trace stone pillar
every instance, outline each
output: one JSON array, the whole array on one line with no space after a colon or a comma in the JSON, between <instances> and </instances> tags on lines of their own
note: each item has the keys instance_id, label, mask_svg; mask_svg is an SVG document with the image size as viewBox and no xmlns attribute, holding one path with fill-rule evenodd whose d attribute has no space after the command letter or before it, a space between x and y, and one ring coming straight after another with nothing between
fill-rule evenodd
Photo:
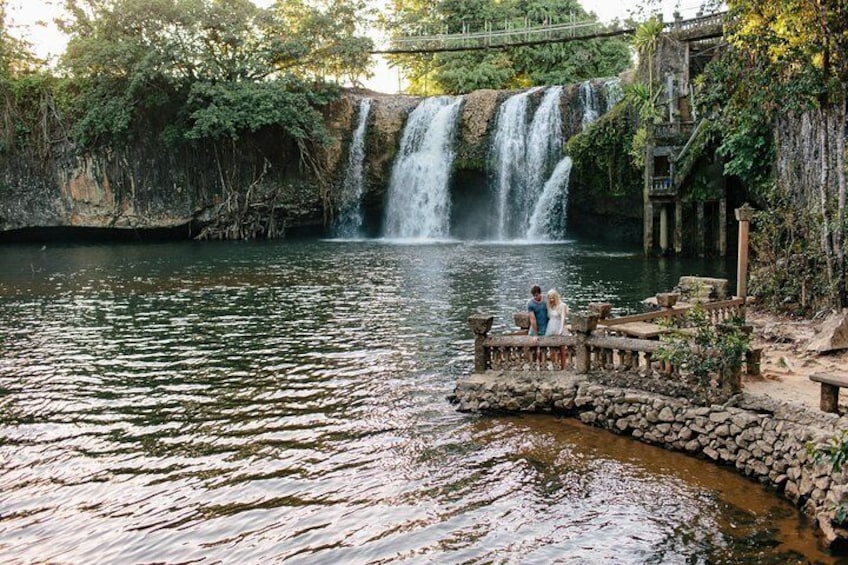
<instances>
[{"instance_id":1,"label":"stone pillar","mask_svg":"<svg viewBox=\"0 0 848 565\"><path fill-rule=\"evenodd\" d=\"M704 202L700 200L696 202L696 236L697 257L705 257L705 237L704 206Z\"/></svg>"},{"instance_id":2,"label":"stone pillar","mask_svg":"<svg viewBox=\"0 0 848 565\"><path fill-rule=\"evenodd\" d=\"M519 329L522 334L528 334L531 326L529 312L525 311L517 312L513 313L514 322Z\"/></svg>"},{"instance_id":3,"label":"stone pillar","mask_svg":"<svg viewBox=\"0 0 848 565\"><path fill-rule=\"evenodd\" d=\"M654 214L652 202L648 200L644 203L643 234L643 246L645 255L650 255L653 249L653 218Z\"/></svg>"},{"instance_id":4,"label":"stone pillar","mask_svg":"<svg viewBox=\"0 0 848 565\"><path fill-rule=\"evenodd\" d=\"M737 296L743 298L747 296L747 276L748 258L749 236L749 224L753 217L754 210L747 203L735 210L735 215L739 225L738 259L737 266Z\"/></svg>"},{"instance_id":5,"label":"stone pillar","mask_svg":"<svg viewBox=\"0 0 848 565\"><path fill-rule=\"evenodd\" d=\"M468 321L470 327L475 336L475 346L474 350L475 368L475 372L479 373L483 372L487 369L485 353L483 344L486 337L492 326L494 317L495 316L478 314L469 316Z\"/></svg>"},{"instance_id":6,"label":"stone pillar","mask_svg":"<svg viewBox=\"0 0 848 565\"><path fill-rule=\"evenodd\" d=\"M722 198L719 200L718 223L718 255L724 257L727 255L727 203L726 198Z\"/></svg>"},{"instance_id":7,"label":"stone pillar","mask_svg":"<svg viewBox=\"0 0 848 565\"><path fill-rule=\"evenodd\" d=\"M597 316L601 320L605 319L610 317L612 312L612 303L597 302L593 302L588 304L588 308L589 314Z\"/></svg>"},{"instance_id":8,"label":"stone pillar","mask_svg":"<svg viewBox=\"0 0 848 565\"><path fill-rule=\"evenodd\" d=\"M677 255L681 255L683 250L683 216L682 203L679 197L675 201L675 220L674 243L674 250Z\"/></svg>"},{"instance_id":9,"label":"stone pillar","mask_svg":"<svg viewBox=\"0 0 848 565\"><path fill-rule=\"evenodd\" d=\"M660 207L660 213L659 242L660 248L663 254L667 253L668 247L668 213L666 204L662 204Z\"/></svg>"},{"instance_id":10,"label":"stone pillar","mask_svg":"<svg viewBox=\"0 0 848 565\"><path fill-rule=\"evenodd\" d=\"M668 310L673 308L679 298L679 293L658 293L655 295L657 302L658 306L664 309Z\"/></svg>"},{"instance_id":11,"label":"stone pillar","mask_svg":"<svg viewBox=\"0 0 848 565\"><path fill-rule=\"evenodd\" d=\"M598 318L596 315L585 313L579 313L571 316L570 320L572 333L575 335L577 342L575 346L575 372L579 374L585 374L589 372L591 368L591 360L589 346L585 343L597 326Z\"/></svg>"}]
</instances>

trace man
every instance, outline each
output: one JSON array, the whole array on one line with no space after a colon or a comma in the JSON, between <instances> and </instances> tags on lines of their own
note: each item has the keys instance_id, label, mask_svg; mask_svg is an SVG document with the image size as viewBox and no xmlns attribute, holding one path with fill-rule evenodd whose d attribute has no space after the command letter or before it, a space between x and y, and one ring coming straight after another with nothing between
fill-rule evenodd
<instances>
[{"instance_id":1,"label":"man","mask_svg":"<svg viewBox=\"0 0 848 565\"><path fill-rule=\"evenodd\" d=\"M530 320L530 326L529 335L544 336L548 322L548 316L547 303L542 298L542 293L540 285L536 284L531 287L531 292L532 298L528 301L527 308Z\"/></svg>"}]
</instances>

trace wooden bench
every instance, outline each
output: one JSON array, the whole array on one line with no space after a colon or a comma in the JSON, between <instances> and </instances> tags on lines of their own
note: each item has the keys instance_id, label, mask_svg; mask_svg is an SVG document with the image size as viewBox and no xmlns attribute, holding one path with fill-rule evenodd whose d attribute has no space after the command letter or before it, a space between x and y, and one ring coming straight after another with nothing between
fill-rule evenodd
<instances>
[{"instance_id":1,"label":"wooden bench","mask_svg":"<svg viewBox=\"0 0 848 565\"><path fill-rule=\"evenodd\" d=\"M809 376L810 380L821 383L820 407L822 411L834 413L838 413L838 404L839 388L844 387L848 387L848 376L823 373L816 373Z\"/></svg>"}]
</instances>

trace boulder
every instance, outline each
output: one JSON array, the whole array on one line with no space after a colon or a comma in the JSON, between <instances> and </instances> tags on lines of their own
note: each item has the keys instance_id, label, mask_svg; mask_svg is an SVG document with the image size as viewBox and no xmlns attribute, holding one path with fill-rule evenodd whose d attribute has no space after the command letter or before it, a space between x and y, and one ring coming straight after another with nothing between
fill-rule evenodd
<instances>
[{"instance_id":1,"label":"boulder","mask_svg":"<svg viewBox=\"0 0 848 565\"><path fill-rule=\"evenodd\" d=\"M807 347L807 350L819 353L823 353L838 350L848 349L848 309L844 309L840 312L833 312L827 317L818 333L812 338Z\"/></svg>"},{"instance_id":2,"label":"boulder","mask_svg":"<svg viewBox=\"0 0 848 565\"><path fill-rule=\"evenodd\" d=\"M674 290L678 294L680 299L686 302L704 302L726 300L728 283L727 279L692 276L681 276L677 286Z\"/></svg>"}]
</instances>

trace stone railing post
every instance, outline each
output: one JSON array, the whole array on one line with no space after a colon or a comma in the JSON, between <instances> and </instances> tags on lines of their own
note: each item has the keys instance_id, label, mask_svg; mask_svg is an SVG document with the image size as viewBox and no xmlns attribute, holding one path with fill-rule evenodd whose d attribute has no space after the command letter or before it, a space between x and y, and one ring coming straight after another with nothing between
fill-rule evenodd
<instances>
[{"instance_id":1,"label":"stone railing post","mask_svg":"<svg viewBox=\"0 0 848 565\"><path fill-rule=\"evenodd\" d=\"M593 302L588 304L588 311L590 315L595 315L601 320L605 319L610 317L612 313L612 303L597 302Z\"/></svg>"},{"instance_id":2,"label":"stone railing post","mask_svg":"<svg viewBox=\"0 0 848 565\"><path fill-rule=\"evenodd\" d=\"M474 356L475 362L475 372L480 373L486 371L486 358L483 343L492 327L494 316L478 314L469 316L468 321L470 327L475 336Z\"/></svg>"},{"instance_id":3,"label":"stone railing post","mask_svg":"<svg viewBox=\"0 0 848 565\"><path fill-rule=\"evenodd\" d=\"M754 214L754 209L746 203L742 207L735 209L735 215L739 225L738 257L737 266L737 297L746 298L747 292L747 275L749 244L749 226Z\"/></svg>"},{"instance_id":4,"label":"stone railing post","mask_svg":"<svg viewBox=\"0 0 848 565\"><path fill-rule=\"evenodd\" d=\"M597 315L582 312L572 315L570 320L572 333L576 336L575 353L575 371L579 374L584 374L589 372L591 368L591 364L590 349L586 342L589 337L597 327L598 319Z\"/></svg>"},{"instance_id":5,"label":"stone railing post","mask_svg":"<svg viewBox=\"0 0 848 565\"><path fill-rule=\"evenodd\" d=\"M660 308L668 310L673 308L679 298L679 293L657 293L656 296L657 303Z\"/></svg>"}]
</instances>

